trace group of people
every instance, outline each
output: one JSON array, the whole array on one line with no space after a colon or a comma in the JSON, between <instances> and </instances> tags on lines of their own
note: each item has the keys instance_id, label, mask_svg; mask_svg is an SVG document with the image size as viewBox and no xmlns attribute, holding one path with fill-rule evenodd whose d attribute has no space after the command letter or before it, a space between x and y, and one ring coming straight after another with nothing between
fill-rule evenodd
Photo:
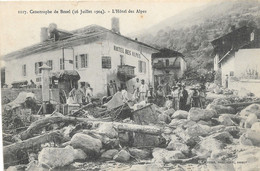
<instances>
[{"instance_id":1,"label":"group of people","mask_svg":"<svg viewBox=\"0 0 260 171\"><path fill-rule=\"evenodd\" d=\"M201 107L201 108L205 106L206 96L205 85L203 84L196 86L190 88L190 94L186 89L186 88L185 84L177 83L176 86L172 86L169 93L167 93L164 89L163 85L159 85L156 92L155 93L155 102L158 106L168 108L166 109L173 108L176 110L184 110L188 111L191 107Z\"/></svg>"},{"instance_id":2,"label":"group of people","mask_svg":"<svg viewBox=\"0 0 260 171\"><path fill-rule=\"evenodd\" d=\"M143 78L140 83L139 81L139 78L136 78L136 82L133 86L134 89L133 98L135 102L139 102L143 101L148 102L149 88L147 84L145 84L145 80Z\"/></svg>"},{"instance_id":3,"label":"group of people","mask_svg":"<svg viewBox=\"0 0 260 171\"><path fill-rule=\"evenodd\" d=\"M163 107L169 108L173 108L176 110L187 110L188 108L187 104L188 96L188 92L185 88L185 85L180 83L177 83L177 85L170 88L170 94L165 94L167 93L163 90L163 86L161 85L158 86L158 90L156 92L155 101L158 106Z\"/></svg>"},{"instance_id":4,"label":"group of people","mask_svg":"<svg viewBox=\"0 0 260 171\"><path fill-rule=\"evenodd\" d=\"M67 98L67 103L70 104L74 104L72 103L76 104L74 103L81 105L79 106L86 104L91 103L91 100L93 96L93 88L91 88L89 83L83 84L85 83L81 83L81 87L79 89L78 84L75 84L74 88L70 91L68 99Z\"/></svg>"}]
</instances>

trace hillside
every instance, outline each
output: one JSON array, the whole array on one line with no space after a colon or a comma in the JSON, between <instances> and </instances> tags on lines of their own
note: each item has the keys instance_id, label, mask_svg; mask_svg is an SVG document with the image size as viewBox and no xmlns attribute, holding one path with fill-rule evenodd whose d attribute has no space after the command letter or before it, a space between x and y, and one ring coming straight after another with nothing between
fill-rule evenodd
<instances>
[{"instance_id":1,"label":"hillside","mask_svg":"<svg viewBox=\"0 0 260 171\"><path fill-rule=\"evenodd\" d=\"M188 11L184 11L181 13L165 20L150 28L151 29L140 32L143 34L135 35L139 40L152 45L158 48L168 48L182 52L185 55L189 65L189 69L197 70L199 69L203 70L205 69L210 70L213 66L213 59L211 55L213 49L210 43L212 40L220 36L229 32L232 25L238 28L244 25L250 25L260 27L260 1L247 1L237 0L235 1L226 1L210 3L208 5L198 8L192 9Z\"/></svg>"}]
</instances>

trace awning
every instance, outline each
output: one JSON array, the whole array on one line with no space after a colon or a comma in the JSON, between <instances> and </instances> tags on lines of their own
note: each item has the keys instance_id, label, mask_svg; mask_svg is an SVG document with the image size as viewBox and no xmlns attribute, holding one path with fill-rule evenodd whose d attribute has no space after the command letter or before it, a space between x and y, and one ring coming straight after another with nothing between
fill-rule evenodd
<instances>
[{"instance_id":1,"label":"awning","mask_svg":"<svg viewBox=\"0 0 260 171\"><path fill-rule=\"evenodd\" d=\"M80 76L77 71L73 70L61 70L63 71L51 72L50 73L50 77L58 79L67 80L71 79L72 80L79 80L80 78Z\"/></svg>"}]
</instances>

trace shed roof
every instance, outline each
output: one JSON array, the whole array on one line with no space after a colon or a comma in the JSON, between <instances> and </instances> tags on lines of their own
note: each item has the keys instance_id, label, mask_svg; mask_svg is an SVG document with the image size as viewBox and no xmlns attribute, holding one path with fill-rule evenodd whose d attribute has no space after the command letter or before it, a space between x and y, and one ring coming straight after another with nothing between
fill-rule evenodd
<instances>
[{"instance_id":1,"label":"shed roof","mask_svg":"<svg viewBox=\"0 0 260 171\"><path fill-rule=\"evenodd\" d=\"M165 48L163 49L161 49L158 53L154 53L152 54L152 58L169 58L180 57L184 57L184 55L182 53L172 50Z\"/></svg>"}]
</instances>

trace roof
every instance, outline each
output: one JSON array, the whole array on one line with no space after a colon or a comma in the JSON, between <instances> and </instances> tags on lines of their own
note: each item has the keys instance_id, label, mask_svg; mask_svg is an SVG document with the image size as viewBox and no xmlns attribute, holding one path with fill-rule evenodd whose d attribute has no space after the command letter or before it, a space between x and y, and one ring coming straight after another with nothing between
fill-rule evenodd
<instances>
[{"instance_id":1,"label":"roof","mask_svg":"<svg viewBox=\"0 0 260 171\"><path fill-rule=\"evenodd\" d=\"M106 35L106 33L110 33L121 37L125 39L136 43L151 49L159 51L158 50L158 49L146 44L122 35L100 26L96 25L90 25L85 27L71 31L71 32L60 30L58 31L62 33L59 40L57 41L52 40L54 39L49 39L46 41L35 44L30 46L10 53L2 57L5 61L11 58L18 58L31 55L33 54L45 52L49 51L68 47L75 46L89 43L92 41L94 41L99 38Z\"/></svg>"},{"instance_id":2,"label":"roof","mask_svg":"<svg viewBox=\"0 0 260 171\"><path fill-rule=\"evenodd\" d=\"M260 46L260 34L259 29L252 27L247 26L243 26L228 33L212 41L211 44L213 45L214 49L213 53L211 53L215 55L218 54L219 56L219 63L220 63L225 59L240 49L249 48L259 48ZM251 34L252 32L256 34L254 34L254 38L255 39L251 40Z\"/></svg>"},{"instance_id":3,"label":"roof","mask_svg":"<svg viewBox=\"0 0 260 171\"><path fill-rule=\"evenodd\" d=\"M158 53L154 53L152 54L152 58L167 58L180 57L184 57L184 55L182 53L172 50L165 48L163 49L161 49Z\"/></svg>"}]
</instances>

